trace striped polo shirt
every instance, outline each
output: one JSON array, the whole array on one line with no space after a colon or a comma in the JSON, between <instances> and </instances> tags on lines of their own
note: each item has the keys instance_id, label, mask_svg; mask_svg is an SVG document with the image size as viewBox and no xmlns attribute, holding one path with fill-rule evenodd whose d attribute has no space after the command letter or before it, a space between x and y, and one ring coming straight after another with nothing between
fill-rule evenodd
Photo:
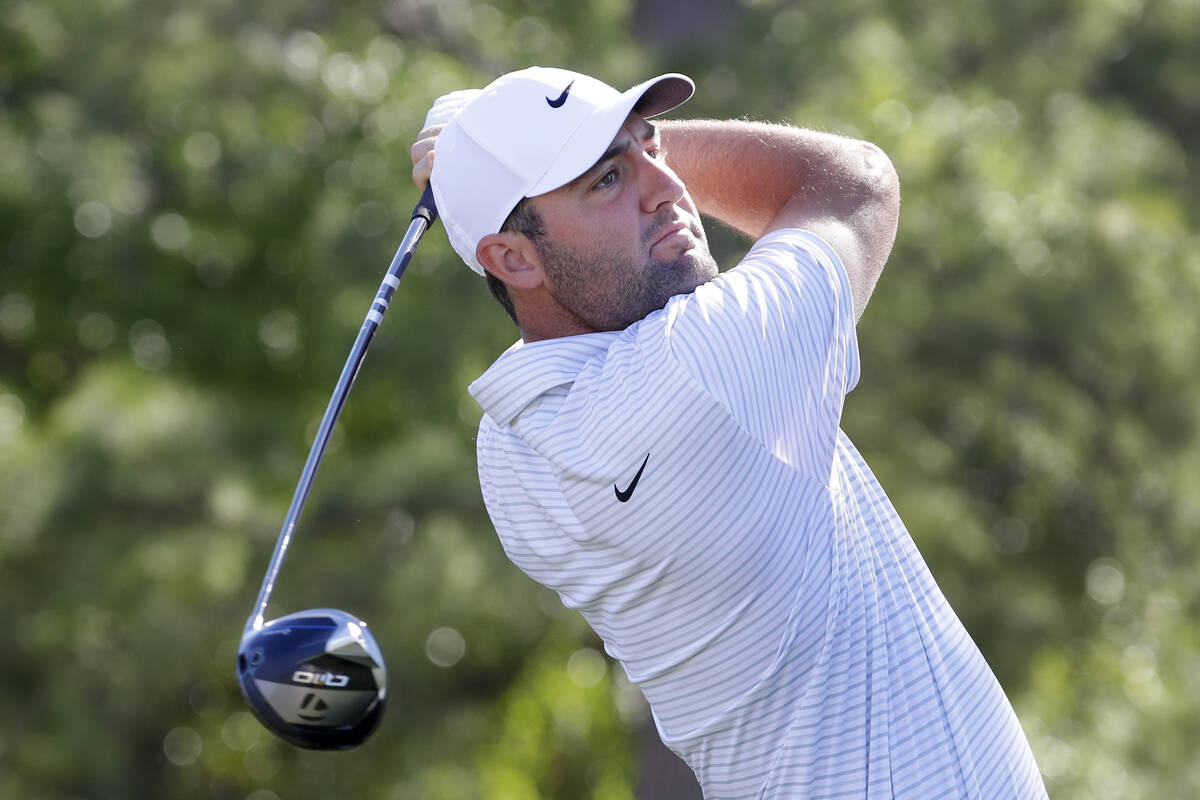
<instances>
[{"instance_id":1,"label":"striped polo shirt","mask_svg":"<svg viewBox=\"0 0 1200 800\"><path fill-rule=\"evenodd\" d=\"M517 566L581 613L648 699L660 737L693 768L707 798L1040 798L1046 791L1016 716L987 664L942 595L894 508L839 425L844 396L858 381L859 363L849 282L837 254L812 233L785 229L759 239L742 263L624 330L514 344L469 389L484 410L477 445L481 493L506 553Z\"/></svg>"}]
</instances>

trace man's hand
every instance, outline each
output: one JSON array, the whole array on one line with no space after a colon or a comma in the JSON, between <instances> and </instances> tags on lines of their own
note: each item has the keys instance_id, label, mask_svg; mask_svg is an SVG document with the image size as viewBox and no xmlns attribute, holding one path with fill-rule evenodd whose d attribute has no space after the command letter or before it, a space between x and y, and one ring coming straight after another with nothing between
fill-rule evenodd
<instances>
[{"instance_id":1,"label":"man's hand","mask_svg":"<svg viewBox=\"0 0 1200 800\"><path fill-rule=\"evenodd\" d=\"M428 183L432 173L434 158L434 145L437 136L446 125L440 124L432 127L426 127L418 135L416 142L412 145L410 153L413 165L412 177L417 187L423 191Z\"/></svg>"},{"instance_id":2,"label":"man's hand","mask_svg":"<svg viewBox=\"0 0 1200 800\"><path fill-rule=\"evenodd\" d=\"M427 114L423 127L410 151L413 167L412 177L417 186L423 191L428 183L432 172L434 159L434 144L438 135L453 118L468 104L480 94L480 90L470 89L451 92L438 98Z\"/></svg>"}]
</instances>

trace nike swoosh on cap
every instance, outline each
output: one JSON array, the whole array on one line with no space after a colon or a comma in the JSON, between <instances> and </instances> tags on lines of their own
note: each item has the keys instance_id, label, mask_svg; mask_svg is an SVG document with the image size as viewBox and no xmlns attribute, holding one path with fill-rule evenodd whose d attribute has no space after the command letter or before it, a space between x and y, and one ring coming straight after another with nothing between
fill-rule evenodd
<instances>
[{"instance_id":1,"label":"nike swoosh on cap","mask_svg":"<svg viewBox=\"0 0 1200 800\"><path fill-rule=\"evenodd\" d=\"M573 79L556 99L546 98L548 105L553 108L559 108L564 104L571 88L572 88L574 82Z\"/></svg>"}]
</instances>

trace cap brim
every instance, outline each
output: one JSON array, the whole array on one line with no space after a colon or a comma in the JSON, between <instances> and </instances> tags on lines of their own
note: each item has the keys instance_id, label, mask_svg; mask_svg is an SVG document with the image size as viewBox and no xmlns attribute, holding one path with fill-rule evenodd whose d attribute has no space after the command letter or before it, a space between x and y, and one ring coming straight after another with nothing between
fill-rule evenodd
<instances>
[{"instance_id":1,"label":"cap brim","mask_svg":"<svg viewBox=\"0 0 1200 800\"><path fill-rule=\"evenodd\" d=\"M640 98L631 109L648 118L664 113L680 105L691 97L695 89L693 81L686 76L678 73L668 73L652 79L634 87L625 94L638 94Z\"/></svg>"},{"instance_id":2,"label":"cap brim","mask_svg":"<svg viewBox=\"0 0 1200 800\"><path fill-rule=\"evenodd\" d=\"M643 117L652 117L672 109L689 99L696 87L689 77L676 73L668 73L646 81L621 94L614 102L598 109L589 116L564 146L547 171L527 192L526 196L532 197L547 193L565 185L589 170L606 150L630 113L635 111Z\"/></svg>"}]
</instances>

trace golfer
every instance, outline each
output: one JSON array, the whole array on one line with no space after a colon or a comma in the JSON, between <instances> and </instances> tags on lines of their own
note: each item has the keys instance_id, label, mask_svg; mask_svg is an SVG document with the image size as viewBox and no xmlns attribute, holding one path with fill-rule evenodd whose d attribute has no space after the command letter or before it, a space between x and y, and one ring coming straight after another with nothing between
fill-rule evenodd
<instances>
[{"instance_id":1,"label":"golfer","mask_svg":"<svg viewBox=\"0 0 1200 800\"><path fill-rule=\"evenodd\" d=\"M478 434L478 468L483 498L509 559L583 615L649 702L659 735L693 770L707 798L1041 798L1046 792L1025 735L995 676L939 590L891 503L839 425L844 397L860 378L855 328L893 245L899 210L898 178L886 155L868 143L786 126L737 121L660 122L653 119L689 98L694 84L682 75L663 75L622 93L582 73L535 67L502 76L482 91L458 92L438 101L412 150L416 183L429 180L452 247L485 280L521 330L521 337L469 389L484 411ZM740 264L720 274L708 248L701 212L756 239Z\"/></svg>"}]
</instances>

